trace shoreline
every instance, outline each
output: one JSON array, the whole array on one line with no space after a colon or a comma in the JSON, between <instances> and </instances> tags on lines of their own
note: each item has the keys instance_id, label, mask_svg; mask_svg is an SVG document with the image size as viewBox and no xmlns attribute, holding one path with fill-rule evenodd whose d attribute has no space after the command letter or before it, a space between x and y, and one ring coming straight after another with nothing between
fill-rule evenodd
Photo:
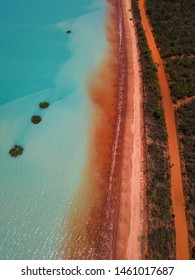
<instances>
[{"instance_id":1,"label":"shoreline","mask_svg":"<svg viewBox=\"0 0 195 280\"><path fill-rule=\"evenodd\" d=\"M72 206L68 221L68 236L66 235L67 244L60 244L60 258L76 260L113 259L143 259L143 229L145 225L144 207L145 201L145 184L144 171L145 167L144 150L143 97L140 62L136 36L133 21L129 21L131 14L128 0L107 0L111 7L108 11L108 20L106 25L107 39L110 44L109 49L101 63L89 77L88 93L92 108L92 124L89 136L89 144L87 160L81 184Z\"/></svg>"},{"instance_id":2,"label":"shoreline","mask_svg":"<svg viewBox=\"0 0 195 280\"><path fill-rule=\"evenodd\" d=\"M123 120L122 116L123 112L121 105L124 90L119 81L120 73L119 49L120 39L118 33L118 12L117 5L118 1L114 0L108 0L109 5L107 10L108 18L106 25L107 40L109 43L109 48L97 68L89 75L87 91L91 105L92 115L91 128L89 132L89 137L87 161L84 170L78 193L76 194L69 217L68 223L66 223L64 232L69 232L66 236L67 244L61 244L59 257L63 259L81 260L89 260L100 259L104 260L113 258L113 243L115 224L115 219L117 210L116 206L118 194L120 167L120 160L122 124Z\"/></svg>"},{"instance_id":3,"label":"shoreline","mask_svg":"<svg viewBox=\"0 0 195 280\"><path fill-rule=\"evenodd\" d=\"M131 4L128 0L121 0L122 15L125 35L125 42L127 65L127 98L125 124L123 139L123 148L120 199L119 198L118 230L116 234L114 259L142 259L146 244L143 233L146 228L144 208L145 202L145 183L144 172L145 168L144 145L144 133L143 110L143 94L141 74L141 69L139 59L139 52L137 46L137 41L134 23L132 19Z\"/></svg>"}]
</instances>

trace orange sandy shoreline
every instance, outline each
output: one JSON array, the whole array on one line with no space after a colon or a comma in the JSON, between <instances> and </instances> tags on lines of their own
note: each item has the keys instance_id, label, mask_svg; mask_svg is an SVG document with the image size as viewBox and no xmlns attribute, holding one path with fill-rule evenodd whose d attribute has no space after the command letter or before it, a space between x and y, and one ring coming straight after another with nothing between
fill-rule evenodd
<instances>
[{"instance_id":1,"label":"orange sandy shoreline","mask_svg":"<svg viewBox=\"0 0 195 280\"><path fill-rule=\"evenodd\" d=\"M131 1L127 0L121 0L123 19L125 34L125 43L127 59L127 98L125 122L123 141L122 172L121 179L119 209L117 231L115 245L115 259L143 259L143 250L144 234L146 227L144 210L145 200L145 187L144 168L145 164L144 153L144 135L143 112L143 95L141 73L141 69L139 61L139 54L137 45L137 41L134 23L132 19L131 5Z\"/></svg>"},{"instance_id":2,"label":"orange sandy shoreline","mask_svg":"<svg viewBox=\"0 0 195 280\"><path fill-rule=\"evenodd\" d=\"M133 22L128 19L133 15L129 12L130 6L129 0L123 0L119 2L115 0L107 0L111 4L108 12L107 39L110 44L110 49L90 79L88 94L94 109L92 113L93 118L91 131L89 137L89 153L80 188L80 192L76 195L66 228L68 244L61 244L61 258L68 259L142 259L143 224L144 220L143 211L145 195L144 181L143 120L143 113L142 106L143 100L141 75L136 36Z\"/></svg>"},{"instance_id":3,"label":"orange sandy shoreline","mask_svg":"<svg viewBox=\"0 0 195 280\"><path fill-rule=\"evenodd\" d=\"M121 139L122 133L122 106L121 98L123 97L124 85L121 84L120 79L119 35L118 32L118 0L108 0L109 3L107 12L108 16L108 20L106 26L107 41L109 42L109 47L98 67L89 75L87 93L91 107L91 126L88 138L89 139L87 160L83 172L79 188L72 206L67 223L65 225L66 240L65 244L61 244L61 258L66 259L113 259L113 241L115 224L116 206L119 184Z\"/></svg>"}]
</instances>

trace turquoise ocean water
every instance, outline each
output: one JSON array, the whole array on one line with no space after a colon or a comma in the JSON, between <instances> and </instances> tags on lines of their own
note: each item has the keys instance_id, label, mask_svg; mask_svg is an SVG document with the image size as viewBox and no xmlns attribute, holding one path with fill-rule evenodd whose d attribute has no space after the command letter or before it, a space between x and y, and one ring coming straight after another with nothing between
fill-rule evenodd
<instances>
[{"instance_id":1,"label":"turquoise ocean water","mask_svg":"<svg viewBox=\"0 0 195 280\"><path fill-rule=\"evenodd\" d=\"M108 48L105 28L107 4L105 0L4 0L0 0L0 36L1 40L0 49L0 259L54 259L58 257L62 238L62 228L71 207L71 202L78 189L82 174L83 168L86 162L87 148L91 115L91 104L86 93L86 88L90 72L97 68L103 55ZM16 144L24 146L24 154L14 159L9 154L9 150ZM31 116L37 114L42 117L42 122L37 125L31 124ZM40 101L49 101L50 107L42 111L39 107ZM72 30L71 34L66 33L68 29Z\"/></svg>"}]
</instances>

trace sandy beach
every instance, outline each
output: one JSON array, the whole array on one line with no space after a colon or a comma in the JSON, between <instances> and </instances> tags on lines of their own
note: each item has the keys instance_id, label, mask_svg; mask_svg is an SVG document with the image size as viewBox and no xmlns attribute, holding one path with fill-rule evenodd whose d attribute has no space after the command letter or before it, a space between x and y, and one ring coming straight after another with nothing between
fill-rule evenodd
<instances>
[{"instance_id":1,"label":"sandy beach","mask_svg":"<svg viewBox=\"0 0 195 280\"><path fill-rule=\"evenodd\" d=\"M144 238L143 233L146 226L144 214L145 195L144 170L145 161L144 160L144 136L143 113L143 95L141 73L135 28L134 23L132 18L131 5L130 1L126 0L121 0L122 7L123 21L125 33L125 42L127 61L127 98L125 122L123 146L121 185L121 190L119 204L118 227L115 243L115 259L142 259L143 244Z\"/></svg>"},{"instance_id":2,"label":"sandy beach","mask_svg":"<svg viewBox=\"0 0 195 280\"><path fill-rule=\"evenodd\" d=\"M143 96L141 74L135 29L133 21L128 19L132 17L129 1L122 0L121 4L114 0L109 0L112 6L108 12L109 21L107 27L107 39L110 43L111 48L97 70L93 74L89 84L88 93L95 110L93 114L94 118L90 136L88 160L81 185L81 192L77 195L69 221L69 230L70 234L68 247L63 247L64 253L62 258L69 259L142 259L143 239L143 232L145 232L144 201L145 197L144 178L144 153Z\"/></svg>"}]
</instances>

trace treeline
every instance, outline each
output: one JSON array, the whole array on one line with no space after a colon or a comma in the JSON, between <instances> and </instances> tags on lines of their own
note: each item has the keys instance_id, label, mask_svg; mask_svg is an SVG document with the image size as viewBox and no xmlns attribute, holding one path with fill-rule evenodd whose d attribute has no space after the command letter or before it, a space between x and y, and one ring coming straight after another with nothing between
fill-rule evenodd
<instances>
[{"instance_id":1,"label":"treeline","mask_svg":"<svg viewBox=\"0 0 195 280\"><path fill-rule=\"evenodd\" d=\"M195 46L194 44L195 40L194 13L195 5L193 0L179 0L175 1L171 0L162 0L158 1L154 0L147 0L146 3L147 14L149 15L150 21L152 25L157 45L160 49L161 54L162 58L166 58L173 55L177 56L195 54Z\"/></svg>"},{"instance_id":2,"label":"treeline","mask_svg":"<svg viewBox=\"0 0 195 280\"><path fill-rule=\"evenodd\" d=\"M169 84L171 92L173 102L176 103L177 101L182 99L186 97L190 97L194 95L195 93L195 70L194 72L195 66L195 58L187 58L179 59L181 58L176 58L174 59L170 59L166 60L165 65L165 69L169 77Z\"/></svg>"},{"instance_id":3,"label":"treeline","mask_svg":"<svg viewBox=\"0 0 195 280\"><path fill-rule=\"evenodd\" d=\"M147 174L147 195L148 217L148 254L144 257L147 259L175 259L175 235L171 199L170 172L167 148L167 135L163 109L162 108L161 96L157 77L156 68L152 61L150 50L147 44L144 32L142 28L139 10L137 0L132 0L132 10L137 30L143 77L143 82L145 94L144 111L146 138Z\"/></svg>"},{"instance_id":4,"label":"treeline","mask_svg":"<svg viewBox=\"0 0 195 280\"><path fill-rule=\"evenodd\" d=\"M191 102L179 108L176 112L177 121L177 125L182 145L180 145L180 152L181 156L185 161L185 170L183 170L184 184L184 188L186 200L186 210L188 222L189 239L190 243L190 248L191 258L195 260L195 124L194 126L195 120L195 101Z\"/></svg>"}]
</instances>

